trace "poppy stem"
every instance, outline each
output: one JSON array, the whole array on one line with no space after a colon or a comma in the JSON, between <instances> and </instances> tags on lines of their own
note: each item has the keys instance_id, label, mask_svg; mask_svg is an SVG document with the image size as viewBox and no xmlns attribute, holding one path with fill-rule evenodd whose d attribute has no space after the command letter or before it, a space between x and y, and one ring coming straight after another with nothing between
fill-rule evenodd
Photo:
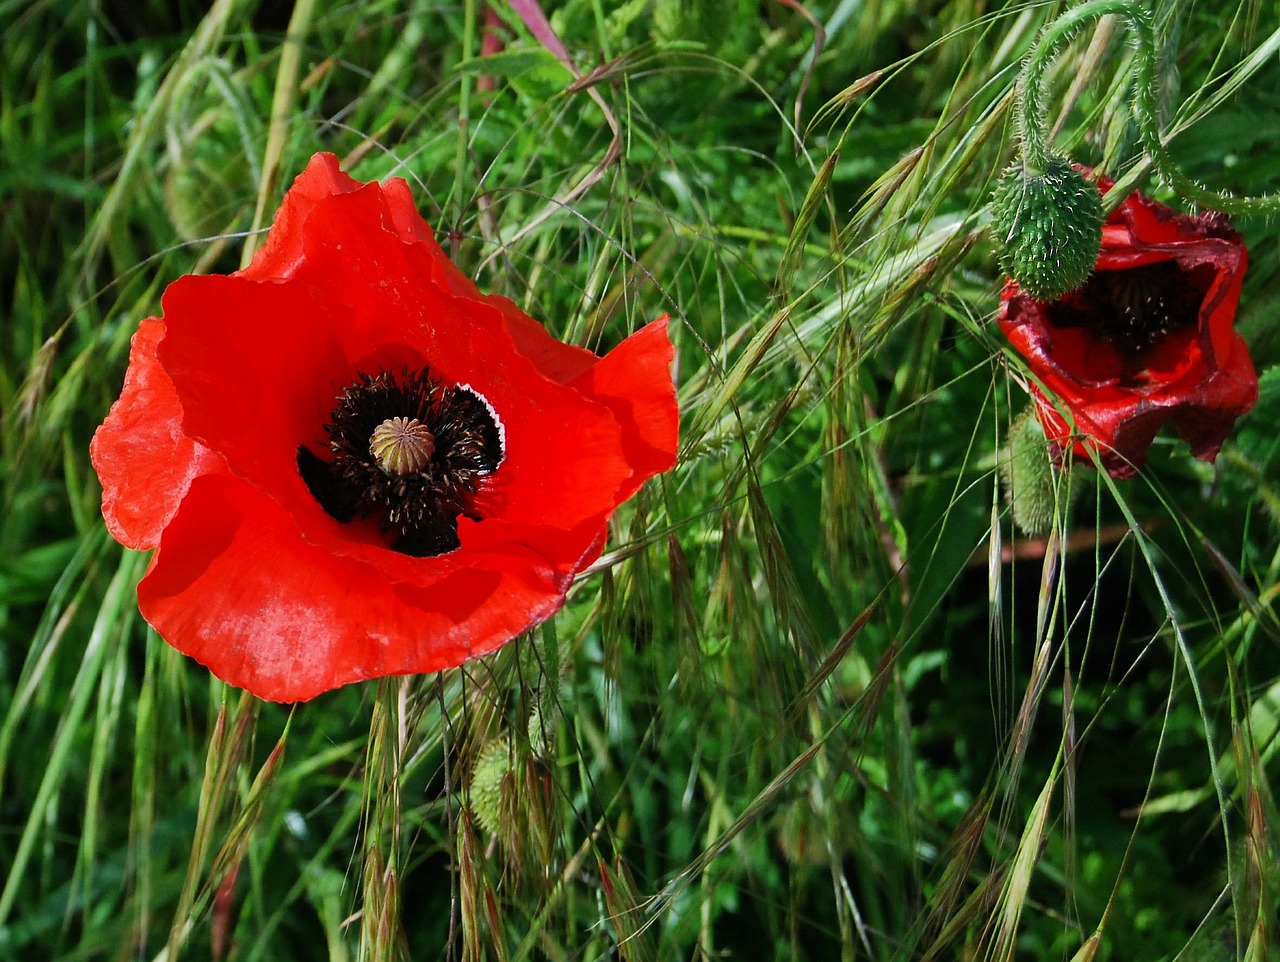
<instances>
[{"instance_id":1,"label":"poppy stem","mask_svg":"<svg viewBox=\"0 0 1280 962\"><path fill-rule=\"evenodd\" d=\"M541 648L543 670L545 679L544 684L547 688L552 688L558 685L561 668L559 643L553 619L546 621L541 628L542 643Z\"/></svg>"},{"instance_id":2,"label":"poppy stem","mask_svg":"<svg viewBox=\"0 0 1280 962\"><path fill-rule=\"evenodd\" d=\"M1061 15L1045 27L1025 60L1017 82L1018 120L1024 170L1027 176L1042 176L1048 169L1051 159L1046 132L1047 124L1045 74L1061 46L1085 21L1111 14L1121 15L1132 23L1144 16L1132 0L1090 0ZM1145 32L1138 28L1136 59L1138 63L1139 86L1143 86L1143 75L1150 81L1154 76L1154 46L1149 23L1145 23ZM1138 117L1140 126L1147 127L1146 121L1155 115L1145 109L1148 101L1140 90ZM1152 95L1150 102L1154 103L1154 85L1147 83Z\"/></svg>"},{"instance_id":3,"label":"poppy stem","mask_svg":"<svg viewBox=\"0 0 1280 962\"><path fill-rule=\"evenodd\" d=\"M1160 127L1156 75L1156 53L1154 32L1149 12L1134 0L1089 0L1059 16L1045 27L1025 61L1017 82L1017 116L1024 174L1029 177L1040 177L1048 170L1053 157L1048 144L1045 82L1045 73L1061 45L1085 21L1107 15L1121 16L1129 27L1134 44L1135 98L1133 111L1143 149L1151 160L1159 176L1183 196L1199 204L1233 214L1280 213L1280 193L1253 197L1238 197L1211 190L1186 175L1167 152Z\"/></svg>"}]
</instances>

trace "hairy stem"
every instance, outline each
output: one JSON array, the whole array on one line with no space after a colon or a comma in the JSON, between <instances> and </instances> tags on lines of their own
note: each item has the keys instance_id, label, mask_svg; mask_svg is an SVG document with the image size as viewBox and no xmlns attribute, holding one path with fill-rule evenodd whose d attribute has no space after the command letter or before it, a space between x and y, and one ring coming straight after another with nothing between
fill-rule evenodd
<instances>
[{"instance_id":1,"label":"hairy stem","mask_svg":"<svg viewBox=\"0 0 1280 962\"><path fill-rule=\"evenodd\" d=\"M1167 152L1160 132L1155 66L1156 57L1154 33L1149 13L1135 0L1089 0L1063 14L1046 27L1028 56L1018 80L1018 120L1024 172L1028 176L1042 176L1048 168L1051 157L1046 135L1045 86L1044 75L1059 47L1084 21L1110 14L1124 18L1131 32L1135 47L1135 93L1134 114L1143 148L1160 176L1182 195L1199 204L1235 214L1271 213L1280 212L1280 194L1243 198L1211 190L1186 175Z\"/></svg>"}]
</instances>

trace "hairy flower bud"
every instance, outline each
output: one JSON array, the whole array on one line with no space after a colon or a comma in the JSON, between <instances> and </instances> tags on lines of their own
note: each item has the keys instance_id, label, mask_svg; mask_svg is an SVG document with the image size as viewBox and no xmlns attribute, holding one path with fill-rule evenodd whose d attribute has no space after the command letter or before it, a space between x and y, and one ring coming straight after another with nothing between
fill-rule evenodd
<instances>
[{"instance_id":1,"label":"hairy flower bud","mask_svg":"<svg viewBox=\"0 0 1280 962\"><path fill-rule=\"evenodd\" d=\"M1104 220L1100 191L1064 158L1054 157L1043 174L1030 177L1018 163L1007 169L993 195L993 229L1000 245L999 261L1003 270L1029 295L1039 300L1050 301L1084 284L1096 262L1101 246L1101 227Z\"/></svg>"},{"instance_id":2,"label":"hairy flower bud","mask_svg":"<svg viewBox=\"0 0 1280 962\"><path fill-rule=\"evenodd\" d=\"M1014 423L1010 432L1007 450L1003 453L999 465L1006 500L1018 529L1028 536L1035 537L1047 534L1052 526L1058 510L1059 485L1053 469L1053 458L1049 443L1033 409L1029 408Z\"/></svg>"},{"instance_id":3,"label":"hairy flower bud","mask_svg":"<svg viewBox=\"0 0 1280 962\"><path fill-rule=\"evenodd\" d=\"M508 795L514 790L512 752L511 744L504 736L488 742L482 749L473 769L469 786L469 803L476 821L484 831L490 834L497 834L502 823L504 792Z\"/></svg>"}]
</instances>

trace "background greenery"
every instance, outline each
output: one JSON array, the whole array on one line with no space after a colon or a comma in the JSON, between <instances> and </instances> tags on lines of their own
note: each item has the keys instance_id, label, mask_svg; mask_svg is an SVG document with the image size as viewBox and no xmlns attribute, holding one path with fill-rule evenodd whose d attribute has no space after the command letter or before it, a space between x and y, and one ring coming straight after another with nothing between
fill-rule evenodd
<instances>
[{"instance_id":1,"label":"background greenery","mask_svg":"<svg viewBox=\"0 0 1280 962\"><path fill-rule=\"evenodd\" d=\"M1015 2L570 0L545 6L582 82L502 3L501 52L478 60L486 10L481 2L0 0L0 406L0 959L47 959L1268 959L1276 952L1276 734L1280 716L1278 376L1213 468L1163 434L1139 478L1121 484L1074 472L1075 504L1050 538L1024 538L1011 526L996 471L1013 419L1027 406L1022 369L991 323L1000 281L984 226L994 179L1011 158L1010 103L1019 58L1060 4ZM179 274L237 269L293 177L316 149L334 150L358 179L404 176L448 249L483 289L511 296L559 337L603 351L661 312L672 313L682 412L681 462L616 515L609 549L552 623L453 673L348 687L292 709L240 696L167 647L138 618L132 589L147 562L105 535L86 446L120 387L130 335ZM1154 2L1169 147L1192 175L1216 188L1258 194L1280 184L1280 24L1273 2ZM1145 174L1131 121L1124 32L1106 23L1079 35L1050 72L1057 147L1182 207ZM1271 221L1237 220L1252 252L1239 321L1261 372L1280 361L1280 252ZM480 760L500 778L471 791Z\"/></svg>"}]
</instances>

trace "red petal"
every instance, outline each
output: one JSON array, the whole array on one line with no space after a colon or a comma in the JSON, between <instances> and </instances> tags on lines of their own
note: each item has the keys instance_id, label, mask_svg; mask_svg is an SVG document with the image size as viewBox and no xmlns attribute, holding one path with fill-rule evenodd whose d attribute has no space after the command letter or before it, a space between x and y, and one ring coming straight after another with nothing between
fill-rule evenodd
<instances>
[{"instance_id":1,"label":"red petal","mask_svg":"<svg viewBox=\"0 0 1280 962\"><path fill-rule=\"evenodd\" d=\"M440 559L435 566L389 551L373 524L341 524L325 513L301 479L296 460L299 445L322 451L327 441L323 428L343 387L354 381L361 367L345 357L333 334L343 324L329 312L332 307L341 313L343 305L321 302L311 290L296 282L256 283L236 275L183 277L166 289L163 302L172 327L159 352L185 411L184 430L224 458L229 472L247 481L281 505L308 539L337 553L382 565L388 578L429 584L450 573L456 563ZM421 367L420 356L400 354L397 360Z\"/></svg>"},{"instance_id":2,"label":"red petal","mask_svg":"<svg viewBox=\"0 0 1280 962\"><path fill-rule=\"evenodd\" d=\"M1171 417L1179 434L1187 441L1194 456L1202 460L1214 460L1236 419L1253 408L1259 397L1258 380L1245 340L1235 333L1232 346L1224 357L1220 368L1201 388L1194 403L1184 403L1174 409Z\"/></svg>"},{"instance_id":3,"label":"red petal","mask_svg":"<svg viewBox=\"0 0 1280 962\"><path fill-rule=\"evenodd\" d=\"M565 343L551 336L540 323L532 319L506 298L490 296L485 300L502 312L508 333L517 351L530 361L545 378L561 383L566 383L578 377L596 364L599 358L586 349Z\"/></svg>"},{"instance_id":4,"label":"red petal","mask_svg":"<svg viewBox=\"0 0 1280 962\"><path fill-rule=\"evenodd\" d=\"M460 570L428 589L390 582L374 569L330 553L299 538L287 516L273 502L234 478L197 479L165 533L151 569L138 588L142 614L170 644L209 667L216 676L268 700L303 701L325 690L370 677L439 671L496 649L520 631L552 615L563 603L563 588L511 573Z\"/></svg>"},{"instance_id":5,"label":"red petal","mask_svg":"<svg viewBox=\"0 0 1280 962\"><path fill-rule=\"evenodd\" d=\"M671 372L674 354L668 331L669 317L665 315L632 334L588 371L574 381L574 385L590 396L609 405L622 429L627 459L632 469L631 476L615 496L618 504L630 497L647 478L670 469L675 463L678 429L678 413L675 388Z\"/></svg>"},{"instance_id":6,"label":"red petal","mask_svg":"<svg viewBox=\"0 0 1280 962\"><path fill-rule=\"evenodd\" d=\"M1242 243L1234 244L1219 242L1212 251L1214 264L1218 272L1205 300L1204 310L1209 315L1201 324L1203 349L1219 364L1225 366L1233 353L1239 347L1239 337L1234 330L1240 292L1248 262L1247 250Z\"/></svg>"},{"instance_id":7,"label":"red petal","mask_svg":"<svg viewBox=\"0 0 1280 962\"><path fill-rule=\"evenodd\" d=\"M574 390L544 380L539 384L528 377L509 376L520 373L513 362L507 369L485 379L488 389L474 384L491 401L505 424L507 443L506 460L486 485L485 495L498 507L494 517L517 523L571 530L588 518L603 520L620 503L616 494L628 484L633 472L620 425L608 407ZM520 397L522 382L529 392Z\"/></svg>"},{"instance_id":8,"label":"red petal","mask_svg":"<svg viewBox=\"0 0 1280 962\"><path fill-rule=\"evenodd\" d=\"M359 189L362 185L341 170L335 154L316 153L285 194L266 240L249 265L237 274L255 280L276 280L288 278L296 271L304 255L303 244L305 222L314 208L328 197Z\"/></svg>"},{"instance_id":9,"label":"red petal","mask_svg":"<svg viewBox=\"0 0 1280 962\"><path fill-rule=\"evenodd\" d=\"M493 331L500 330L545 378L566 383L598 360L591 352L558 341L505 298L485 296L449 261L409 202L404 182L393 180L384 188L376 184L328 200L313 209L306 225L305 255L298 263L293 277L321 289L350 309L341 333L349 357L360 358L380 349L391 338L414 346L444 376L453 378L453 372L445 370L453 339L464 337L466 327L481 318Z\"/></svg>"},{"instance_id":10,"label":"red petal","mask_svg":"<svg viewBox=\"0 0 1280 962\"><path fill-rule=\"evenodd\" d=\"M403 243L380 249L376 235L347 230L343 243L355 249L334 264L323 302L295 281L261 285L239 277L184 277L165 293L165 310L175 320L160 353L186 409L186 431L224 456L230 469L284 505L308 540L378 568L385 577L421 586L433 584L461 567L502 571L512 566L510 546L502 542L500 521L515 525L514 542L526 556L566 575L597 536L608 515L648 475L651 464L670 465L637 447L630 452L617 416L633 414L592 398L574 386L550 382L515 350L501 316L486 304L450 298L431 285L414 289L414 274ZM371 525L342 525L325 515L298 476L295 457L299 444L318 449L336 395L362 371L425 364L447 381L465 380L493 404L506 428L507 456L484 490L487 536L428 563L387 550ZM661 377L674 422L667 352L640 351L642 377ZM349 361L333 336L346 338L348 351L374 350L375 354ZM356 205L362 196L354 193L340 199ZM312 257L308 270L323 262Z\"/></svg>"},{"instance_id":11,"label":"red petal","mask_svg":"<svg viewBox=\"0 0 1280 962\"><path fill-rule=\"evenodd\" d=\"M355 377L329 330L338 322L328 316L328 308L301 285L289 283L256 283L239 276L187 276L171 284L162 298L170 330L157 350L184 412L184 432L223 456L231 472L252 481L284 505L308 495L295 466L298 445L317 445L326 440L323 429L342 386Z\"/></svg>"},{"instance_id":12,"label":"red petal","mask_svg":"<svg viewBox=\"0 0 1280 962\"><path fill-rule=\"evenodd\" d=\"M362 184L340 170L335 155L318 152L286 194L266 242L242 276L258 280L297 278L324 288L335 278L329 263L331 253L348 258L356 242L387 252L397 243L418 246L423 257L414 265L420 273L410 279L412 288L434 285L456 298L487 304L507 317L515 345L550 379L566 382L594 363L597 358L587 350L559 342L506 298L481 294L472 282L449 260L416 208L408 185L402 178L391 178L384 184ZM389 290L386 277L366 273L365 282L379 281L382 290ZM326 203L347 193L360 195L338 204Z\"/></svg>"},{"instance_id":13,"label":"red petal","mask_svg":"<svg viewBox=\"0 0 1280 962\"><path fill-rule=\"evenodd\" d=\"M1183 273L1212 271L1200 305L1197 328L1175 331L1140 357L1128 356L1087 327L1057 327L1051 322L1050 307L1021 294L1015 282L1007 283L1001 297L1000 326L1043 385L1071 412L1076 435L1051 403L1037 393L1037 413L1049 437L1082 459L1094 448L1113 477L1126 477L1145 461L1148 446L1165 421L1172 420L1198 458L1213 459L1236 419L1252 407L1258 387L1245 344L1233 328L1247 254L1240 238L1223 216L1212 212L1192 218L1134 192L1107 218L1097 269L1119 271L1159 262L1174 262ZM1077 313L1091 305L1086 287L1057 301L1058 309ZM1104 191L1111 183L1104 178L1099 184Z\"/></svg>"},{"instance_id":14,"label":"red petal","mask_svg":"<svg viewBox=\"0 0 1280 962\"><path fill-rule=\"evenodd\" d=\"M595 402L576 387L559 384L543 372L549 369L556 374L581 366L562 352L543 351L539 343L553 340L527 318L517 324L487 301L453 295L430 281L436 261L427 245L405 245L380 226L381 196L370 189L336 197L314 211L309 219L305 265L294 277L323 287L327 307L342 317L335 330L354 371L385 363L394 348L411 349L444 382L468 384L487 398L505 424L508 441L507 459L492 479L491 494L501 497L501 517L514 521L569 529L586 517L606 515L617 503L615 496L633 474L612 408ZM595 364L595 355L575 349Z\"/></svg>"},{"instance_id":15,"label":"red petal","mask_svg":"<svg viewBox=\"0 0 1280 962\"><path fill-rule=\"evenodd\" d=\"M150 317L141 323L131 342L130 358L122 392L103 424L96 431L90 446L91 459L103 486L102 510L110 534L123 545L134 549L152 548L158 544L163 530L173 516L193 479L208 471L221 469L219 457L183 434L182 411L170 379L155 358L157 346L167 331L163 320Z\"/></svg>"},{"instance_id":16,"label":"red petal","mask_svg":"<svg viewBox=\"0 0 1280 962\"><path fill-rule=\"evenodd\" d=\"M438 243L430 227L419 214L407 183L401 178L391 178L380 187L388 216L402 241L420 245L430 267L429 277L420 279L424 284L428 278L453 297L486 304L500 312L505 318L509 333L518 351L531 361L546 378L566 383L598 360L590 351L563 342L549 335L543 326L532 319L510 300L499 296L482 294L475 285L448 257Z\"/></svg>"},{"instance_id":17,"label":"red petal","mask_svg":"<svg viewBox=\"0 0 1280 962\"><path fill-rule=\"evenodd\" d=\"M665 319L640 330L604 359L555 340L508 300L482 295L445 257L402 180L363 186L340 172L332 155L318 155L290 189L266 243L248 269L231 277L185 277L165 291L165 319L145 322L134 343L125 390L94 441L94 460L104 478L104 509L114 534L133 546L160 546L138 595L143 613L170 643L206 663L221 677L267 698L295 701L360 678L438 670L491 650L559 608L574 575L601 552L609 514L648 477L675 461L677 416ZM319 450L337 393L363 371L429 366L444 381L468 384L492 403L506 430L506 458L478 493L483 521L459 520L460 549L437 558L414 558L387 549L371 524L341 524L326 514L303 484L294 461L299 444Z\"/></svg>"}]
</instances>

